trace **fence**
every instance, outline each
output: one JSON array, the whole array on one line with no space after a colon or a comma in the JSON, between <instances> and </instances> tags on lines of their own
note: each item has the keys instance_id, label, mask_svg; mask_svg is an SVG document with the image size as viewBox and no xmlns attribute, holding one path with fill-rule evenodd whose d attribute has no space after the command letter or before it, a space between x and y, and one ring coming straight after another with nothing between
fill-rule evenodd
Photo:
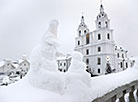
<instances>
[{"instance_id":1,"label":"fence","mask_svg":"<svg viewBox=\"0 0 138 102\"><path fill-rule=\"evenodd\" d=\"M119 99L119 102L125 102L124 96L128 93L129 93L129 98L128 96L129 102L136 102L134 95L134 91L137 90L136 92L136 96L138 100L138 80L136 81L134 81L130 83L117 88L114 90L108 93L101 97L95 99L91 102L116 102L117 99Z\"/></svg>"}]
</instances>

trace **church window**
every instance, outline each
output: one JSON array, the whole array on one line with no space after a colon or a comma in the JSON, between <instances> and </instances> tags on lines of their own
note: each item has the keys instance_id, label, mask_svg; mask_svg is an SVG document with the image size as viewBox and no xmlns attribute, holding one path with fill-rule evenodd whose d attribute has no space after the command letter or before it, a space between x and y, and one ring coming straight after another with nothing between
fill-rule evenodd
<instances>
[{"instance_id":1,"label":"church window","mask_svg":"<svg viewBox=\"0 0 138 102\"><path fill-rule=\"evenodd\" d=\"M87 66L89 63L89 59L87 57L86 62Z\"/></svg>"},{"instance_id":2,"label":"church window","mask_svg":"<svg viewBox=\"0 0 138 102\"><path fill-rule=\"evenodd\" d=\"M97 23L100 25L101 25L101 22Z\"/></svg>"},{"instance_id":3,"label":"church window","mask_svg":"<svg viewBox=\"0 0 138 102\"><path fill-rule=\"evenodd\" d=\"M66 72L65 68L63 71Z\"/></svg>"},{"instance_id":4,"label":"church window","mask_svg":"<svg viewBox=\"0 0 138 102\"><path fill-rule=\"evenodd\" d=\"M101 28L101 22L98 22L98 27Z\"/></svg>"},{"instance_id":5,"label":"church window","mask_svg":"<svg viewBox=\"0 0 138 102\"><path fill-rule=\"evenodd\" d=\"M84 34L85 33L88 31L84 30Z\"/></svg>"},{"instance_id":6,"label":"church window","mask_svg":"<svg viewBox=\"0 0 138 102\"><path fill-rule=\"evenodd\" d=\"M79 36L81 36L81 29L79 32Z\"/></svg>"},{"instance_id":7,"label":"church window","mask_svg":"<svg viewBox=\"0 0 138 102\"><path fill-rule=\"evenodd\" d=\"M110 34L108 33L107 35L107 39L110 39Z\"/></svg>"},{"instance_id":8,"label":"church window","mask_svg":"<svg viewBox=\"0 0 138 102\"><path fill-rule=\"evenodd\" d=\"M101 65L101 58L98 58L97 60L97 64L100 65Z\"/></svg>"},{"instance_id":9,"label":"church window","mask_svg":"<svg viewBox=\"0 0 138 102\"><path fill-rule=\"evenodd\" d=\"M120 67L123 68L123 64L124 63L120 62Z\"/></svg>"},{"instance_id":10,"label":"church window","mask_svg":"<svg viewBox=\"0 0 138 102\"><path fill-rule=\"evenodd\" d=\"M100 69L98 69L98 73L100 73Z\"/></svg>"},{"instance_id":11,"label":"church window","mask_svg":"<svg viewBox=\"0 0 138 102\"><path fill-rule=\"evenodd\" d=\"M99 19L101 17L99 14Z\"/></svg>"},{"instance_id":12,"label":"church window","mask_svg":"<svg viewBox=\"0 0 138 102\"><path fill-rule=\"evenodd\" d=\"M66 63L64 63L64 66L66 66Z\"/></svg>"},{"instance_id":13,"label":"church window","mask_svg":"<svg viewBox=\"0 0 138 102\"><path fill-rule=\"evenodd\" d=\"M86 50L86 55L89 55L89 49Z\"/></svg>"},{"instance_id":14,"label":"church window","mask_svg":"<svg viewBox=\"0 0 138 102\"><path fill-rule=\"evenodd\" d=\"M98 47L98 52L102 51L101 50L101 47Z\"/></svg>"},{"instance_id":15,"label":"church window","mask_svg":"<svg viewBox=\"0 0 138 102\"><path fill-rule=\"evenodd\" d=\"M23 65L26 66L26 64Z\"/></svg>"},{"instance_id":16,"label":"church window","mask_svg":"<svg viewBox=\"0 0 138 102\"><path fill-rule=\"evenodd\" d=\"M119 53L117 53L117 58L119 58Z\"/></svg>"},{"instance_id":17,"label":"church window","mask_svg":"<svg viewBox=\"0 0 138 102\"><path fill-rule=\"evenodd\" d=\"M108 28L108 22L106 20L105 25L106 23L106 28Z\"/></svg>"},{"instance_id":18,"label":"church window","mask_svg":"<svg viewBox=\"0 0 138 102\"><path fill-rule=\"evenodd\" d=\"M60 66L62 66L62 63L60 63Z\"/></svg>"},{"instance_id":19,"label":"church window","mask_svg":"<svg viewBox=\"0 0 138 102\"><path fill-rule=\"evenodd\" d=\"M126 61L126 68L128 68L128 63Z\"/></svg>"},{"instance_id":20,"label":"church window","mask_svg":"<svg viewBox=\"0 0 138 102\"><path fill-rule=\"evenodd\" d=\"M90 38L88 33L86 36L86 44L89 44L90 42Z\"/></svg>"},{"instance_id":21,"label":"church window","mask_svg":"<svg viewBox=\"0 0 138 102\"><path fill-rule=\"evenodd\" d=\"M80 45L80 41L78 41L78 45Z\"/></svg>"},{"instance_id":22,"label":"church window","mask_svg":"<svg viewBox=\"0 0 138 102\"><path fill-rule=\"evenodd\" d=\"M98 40L102 39L101 38L101 34L98 34Z\"/></svg>"},{"instance_id":23,"label":"church window","mask_svg":"<svg viewBox=\"0 0 138 102\"><path fill-rule=\"evenodd\" d=\"M122 54L122 58L124 58L124 54Z\"/></svg>"}]
</instances>

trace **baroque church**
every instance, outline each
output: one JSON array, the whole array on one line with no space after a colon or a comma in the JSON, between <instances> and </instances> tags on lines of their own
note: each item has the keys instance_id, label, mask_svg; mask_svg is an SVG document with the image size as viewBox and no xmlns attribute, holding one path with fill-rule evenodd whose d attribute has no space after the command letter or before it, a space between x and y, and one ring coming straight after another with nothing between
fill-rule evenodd
<instances>
[{"instance_id":1,"label":"baroque church","mask_svg":"<svg viewBox=\"0 0 138 102\"><path fill-rule=\"evenodd\" d=\"M94 75L103 75L111 72L109 71L108 73L108 68L110 67L110 70L115 72L118 72L124 70L129 67L133 67L135 61L129 58L128 57L127 55L128 51L123 49L124 48L116 46L113 37L113 29L110 28L110 19L109 19L107 14L105 13L103 5L101 3L100 7L100 11L96 18L95 24L97 29L91 32L87 26L85 22L84 16L81 17L81 22L77 30L77 36L75 39L75 51L78 51L82 53L84 57L84 61L87 65L87 70Z\"/></svg>"}]
</instances>

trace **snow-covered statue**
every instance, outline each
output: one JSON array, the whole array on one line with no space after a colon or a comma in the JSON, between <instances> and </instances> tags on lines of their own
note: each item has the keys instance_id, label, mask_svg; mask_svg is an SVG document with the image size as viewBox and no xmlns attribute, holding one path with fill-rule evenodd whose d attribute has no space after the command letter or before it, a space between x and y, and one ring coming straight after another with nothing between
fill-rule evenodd
<instances>
[{"instance_id":1,"label":"snow-covered statue","mask_svg":"<svg viewBox=\"0 0 138 102\"><path fill-rule=\"evenodd\" d=\"M40 43L37 47L34 48L31 54L30 61L31 59L31 67L29 75L30 77L30 81L34 86L45 89L56 92L63 93L64 83L63 79L62 78L61 73L58 72L57 62L56 60L56 56L60 54L57 49L58 48L57 31L58 25L58 21L56 20L52 20L49 25L48 29L45 34L44 34Z\"/></svg>"},{"instance_id":2,"label":"snow-covered statue","mask_svg":"<svg viewBox=\"0 0 138 102\"><path fill-rule=\"evenodd\" d=\"M83 55L79 52L73 52L72 57L71 65L68 72L66 73L74 75L72 76L77 78L77 80L80 80L83 84L87 84L85 85L89 87L90 85L90 77L89 73L86 72L86 64L82 61L83 59Z\"/></svg>"},{"instance_id":3,"label":"snow-covered statue","mask_svg":"<svg viewBox=\"0 0 138 102\"><path fill-rule=\"evenodd\" d=\"M47 31L43 36L42 39L41 46L42 50L41 48L42 55L43 57L49 60L55 60L56 58L58 44L57 35L58 21L54 20L50 22L49 27Z\"/></svg>"},{"instance_id":4,"label":"snow-covered statue","mask_svg":"<svg viewBox=\"0 0 138 102\"><path fill-rule=\"evenodd\" d=\"M66 93L71 93L75 95L77 94L80 98L80 100L79 98L80 102L87 102L89 101L84 99L88 99L85 97L90 97L88 96L87 96L89 88L91 87L90 74L86 72L86 64L82 61L83 59L83 55L79 52L73 52L72 57L71 65L66 75Z\"/></svg>"}]
</instances>

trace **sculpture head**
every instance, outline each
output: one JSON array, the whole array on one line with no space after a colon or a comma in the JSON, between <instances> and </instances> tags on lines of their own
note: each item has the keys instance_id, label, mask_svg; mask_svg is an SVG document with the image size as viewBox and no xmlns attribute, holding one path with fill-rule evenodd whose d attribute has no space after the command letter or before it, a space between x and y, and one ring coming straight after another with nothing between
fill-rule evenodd
<instances>
[{"instance_id":1,"label":"sculpture head","mask_svg":"<svg viewBox=\"0 0 138 102\"><path fill-rule=\"evenodd\" d=\"M48 31L49 30L56 38L57 36L57 34L58 22L57 20L52 20L49 25Z\"/></svg>"},{"instance_id":2,"label":"sculpture head","mask_svg":"<svg viewBox=\"0 0 138 102\"><path fill-rule=\"evenodd\" d=\"M80 52L74 51L72 55L72 59L77 61L82 62L83 58L83 56Z\"/></svg>"}]
</instances>

